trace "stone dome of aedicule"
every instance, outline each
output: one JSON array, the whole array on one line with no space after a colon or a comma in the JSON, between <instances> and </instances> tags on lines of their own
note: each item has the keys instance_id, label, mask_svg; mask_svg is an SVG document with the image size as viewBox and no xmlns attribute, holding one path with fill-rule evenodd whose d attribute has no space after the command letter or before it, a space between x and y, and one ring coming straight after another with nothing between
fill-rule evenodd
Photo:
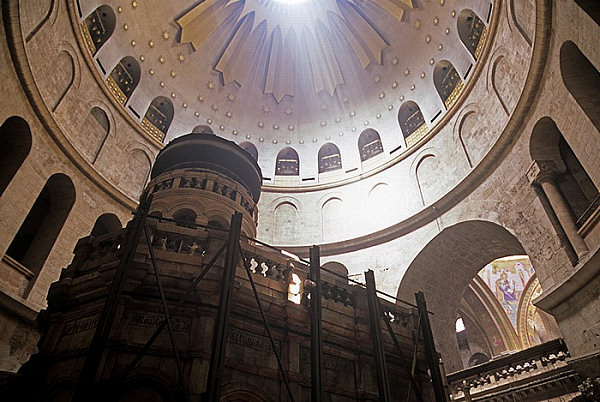
<instances>
[{"instance_id":1,"label":"stone dome of aedicule","mask_svg":"<svg viewBox=\"0 0 600 402\"><path fill-rule=\"evenodd\" d=\"M501 137L523 90L531 58L534 33L534 7L529 1L516 2L509 15L500 16L499 3L488 0L290 0L120 1L69 0L71 23L81 49L86 64L120 117L133 126L151 154L175 137L194 131L205 131L208 125L216 135L238 143L256 159L263 173L263 191L260 203L259 236L265 241L288 246L346 241L354 247L364 246L385 228L388 236L412 219L434 220L439 202L456 198L453 194L468 177L472 181L495 163L482 163ZM44 68L36 52L43 49L33 42L26 48L33 73L41 82ZM69 132L67 114L59 110L61 100L49 102L59 126ZM92 166L100 156L75 140L70 142ZM133 199L142 188L123 189L125 179L111 180L109 172L98 172ZM114 119L99 112L93 117L101 124ZM520 32L520 40L514 41L513 30Z\"/></svg>"}]
</instances>

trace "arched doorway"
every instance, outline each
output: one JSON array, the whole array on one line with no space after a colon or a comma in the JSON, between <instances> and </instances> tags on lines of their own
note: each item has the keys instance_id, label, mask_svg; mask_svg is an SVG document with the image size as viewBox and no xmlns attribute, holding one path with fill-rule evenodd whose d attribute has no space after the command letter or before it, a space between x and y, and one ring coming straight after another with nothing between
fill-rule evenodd
<instances>
[{"instance_id":1,"label":"arched doorway","mask_svg":"<svg viewBox=\"0 0 600 402\"><path fill-rule=\"evenodd\" d=\"M472 280L483 267L492 261L505 256L526 254L517 238L505 228L493 222L476 220L459 223L444 229L425 246L409 266L401 282L398 292L398 298L405 300L414 300L414 293L418 291L424 292L428 308L433 314L430 318L437 349L442 355L448 373L463 368L455 333L455 323L460 311L461 300Z\"/></svg>"}]
</instances>

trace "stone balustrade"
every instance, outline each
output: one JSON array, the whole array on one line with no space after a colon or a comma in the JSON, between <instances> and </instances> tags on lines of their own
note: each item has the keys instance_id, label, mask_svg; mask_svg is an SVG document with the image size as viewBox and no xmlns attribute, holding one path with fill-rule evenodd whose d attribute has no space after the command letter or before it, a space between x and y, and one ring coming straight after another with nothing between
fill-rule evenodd
<instances>
[{"instance_id":1,"label":"stone balustrade","mask_svg":"<svg viewBox=\"0 0 600 402\"><path fill-rule=\"evenodd\" d=\"M577 394L577 384L581 382L581 378L569 367L566 361L570 354L561 338L512 354L494 359L488 362L453 373L447 376L453 401L473 401L477 400L486 401L521 400L544 394L547 398L556 397L573 396Z\"/></svg>"}]
</instances>

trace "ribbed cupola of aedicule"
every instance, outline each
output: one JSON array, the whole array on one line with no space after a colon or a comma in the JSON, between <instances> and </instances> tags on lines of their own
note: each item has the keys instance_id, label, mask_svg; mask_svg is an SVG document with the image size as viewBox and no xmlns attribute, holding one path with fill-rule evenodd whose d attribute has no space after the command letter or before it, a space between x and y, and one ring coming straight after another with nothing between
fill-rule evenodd
<instances>
[{"instance_id":1,"label":"ribbed cupola of aedicule","mask_svg":"<svg viewBox=\"0 0 600 402\"><path fill-rule=\"evenodd\" d=\"M253 157L236 144L209 133L207 128L206 133L194 133L179 137L169 143L158 155L151 173L151 179L142 197L152 194L153 199L149 211L150 215L173 219L183 226L197 224L221 228L227 228L233 213L237 211L243 213L242 233L255 238L258 215L257 203L259 199L262 176L261 171Z\"/></svg>"}]
</instances>

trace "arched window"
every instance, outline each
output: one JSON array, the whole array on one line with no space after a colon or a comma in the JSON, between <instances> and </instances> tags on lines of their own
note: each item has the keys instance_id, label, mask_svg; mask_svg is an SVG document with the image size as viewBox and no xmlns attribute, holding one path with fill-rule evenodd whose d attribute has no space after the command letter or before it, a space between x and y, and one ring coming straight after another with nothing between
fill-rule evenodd
<instances>
[{"instance_id":1,"label":"arched window","mask_svg":"<svg viewBox=\"0 0 600 402\"><path fill-rule=\"evenodd\" d=\"M167 98L163 96L159 96L152 101L147 110L144 118L142 121L142 125L153 137L162 142L166 135L174 115L174 110L172 102Z\"/></svg>"},{"instance_id":2,"label":"arched window","mask_svg":"<svg viewBox=\"0 0 600 402\"><path fill-rule=\"evenodd\" d=\"M121 104L125 105L128 100L140 81L141 70L138 62L132 56L127 56L122 58L113 69L110 75L107 79L108 86L113 94Z\"/></svg>"},{"instance_id":3,"label":"arched window","mask_svg":"<svg viewBox=\"0 0 600 402\"><path fill-rule=\"evenodd\" d=\"M368 128L363 131L360 135L358 141L358 145L361 161L365 161L383 152L383 147L378 133L375 129Z\"/></svg>"},{"instance_id":4,"label":"arched window","mask_svg":"<svg viewBox=\"0 0 600 402\"><path fill-rule=\"evenodd\" d=\"M568 90L585 113L600 132L600 73L595 67L573 42L567 41L561 46L560 55L560 68L563 81Z\"/></svg>"},{"instance_id":5,"label":"arched window","mask_svg":"<svg viewBox=\"0 0 600 402\"><path fill-rule=\"evenodd\" d=\"M299 176L299 157L296 151L289 147L285 147L287 148L282 149L277 156L276 164L276 168L275 175L284 176Z\"/></svg>"},{"instance_id":6,"label":"arched window","mask_svg":"<svg viewBox=\"0 0 600 402\"><path fill-rule=\"evenodd\" d=\"M576 3L598 24L600 25L600 3L596 0L575 0Z\"/></svg>"},{"instance_id":7,"label":"arched window","mask_svg":"<svg viewBox=\"0 0 600 402\"><path fill-rule=\"evenodd\" d=\"M478 59L487 35L487 29L483 21L470 9L463 9L460 13L457 20L457 28L459 37L469 52L476 61Z\"/></svg>"},{"instance_id":8,"label":"arched window","mask_svg":"<svg viewBox=\"0 0 600 402\"><path fill-rule=\"evenodd\" d=\"M95 55L102 46L110 37L114 31L116 23L116 17L114 12L110 6L106 5L102 5L97 8L85 19L85 23L81 25L86 44L91 54Z\"/></svg>"},{"instance_id":9,"label":"arched window","mask_svg":"<svg viewBox=\"0 0 600 402\"><path fill-rule=\"evenodd\" d=\"M121 222L119 220L117 216L111 213L106 213L98 217L91 232L91 236L96 237L109 233L114 232L122 228Z\"/></svg>"},{"instance_id":10,"label":"arched window","mask_svg":"<svg viewBox=\"0 0 600 402\"><path fill-rule=\"evenodd\" d=\"M252 143L248 142L243 142L239 144L239 146L253 157L255 161L258 161L258 151L257 149Z\"/></svg>"},{"instance_id":11,"label":"arched window","mask_svg":"<svg viewBox=\"0 0 600 402\"><path fill-rule=\"evenodd\" d=\"M3 144L0 147L0 196L2 195L28 155L31 148L31 134L29 126L26 121L19 117L14 116L7 119L0 127L0 142Z\"/></svg>"},{"instance_id":12,"label":"arched window","mask_svg":"<svg viewBox=\"0 0 600 402\"><path fill-rule=\"evenodd\" d=\"M453 65L448 60L442 60L436 64L433 77L435 87L446 108L448 109L453 105L461 91L463 86L462 80Z\"/></svg>"},{"instance_id":13,"label":"arched window","mask_svg":"<svg viewBox=\"0 0 600 402\"><path fill-rule=\"evenodd\" d=\"M194 227L197 219L197 214L192 210L188 208L183 208L178 210L173 214L173 218L178 226L187 227Z\"/></svg>"},{"instance_id":14,"label":"arched window","mask_svg":"<svg viewBox=\"0 0 600 402\"><path fill-rule=\"evenodd\" d=\"M326 143L319 149L318 156L318 169L319 173L323 173L337 170L342 169L341 155L339 149L335 144L331 143Z\"/></svg>"},{"instance_id":15,"label":"arched window","mask_svg":"<svg viewBox=\"0 0 600 402\"><path fill-rule=\"evenodd\" d=\"M7 255L31 271L34 276L38 274L43 266L64 224L75 201L75 190L71 179L63 174L53 174L48 180L36 200L7 250Z\"/></svg>"},{"instance_id":16,"label":"arched window","mask_svg":"<svg viewBox=\"0 0 600 402\"><path fill-rule=\"evenodd\" d=\"M422 113L418 105L414 101L409 101L402 104L399 110L398 117L399 124L407 145L409 147L415 143L425 135L428 129L427 124L426 124Z\"/></svg>"}]
</instances>

